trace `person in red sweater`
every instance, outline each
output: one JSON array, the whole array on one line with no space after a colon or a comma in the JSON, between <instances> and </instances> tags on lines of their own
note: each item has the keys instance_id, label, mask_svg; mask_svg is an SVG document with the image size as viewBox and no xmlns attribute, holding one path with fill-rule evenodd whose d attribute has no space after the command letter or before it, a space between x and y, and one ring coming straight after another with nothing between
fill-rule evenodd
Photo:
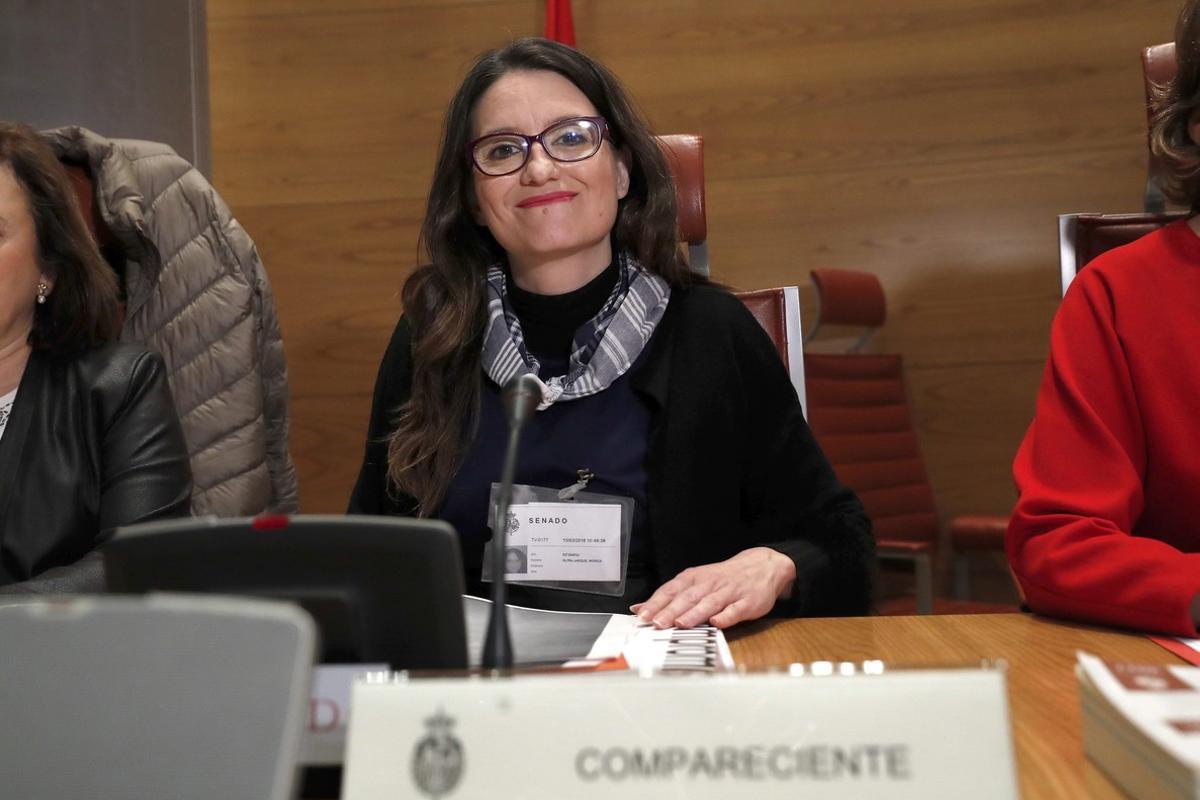
<instances>
[{"instance_id":1,"label":"person in red sweater","mask_svg":"<svg viewBox=\"0 0 1200 800\"><path fill-rule=\"evenodd\" d=\"M1195 638L1200 607L1200 256L1200 216L1192 216L1099 257L1081 271L1070 286L1052 326L1049 357L1038 397L1036 414L1017 455L1013 469L1020 496L1007 532L1007 555L1027 605L1039 613ZM1170 167L1165 193L1174 201L1200 212L1200 65L1198 0L1189 0L1181 14L1177 31L1178 78L1162 92L1151 145Z\"/></svg>"}]
</instances>

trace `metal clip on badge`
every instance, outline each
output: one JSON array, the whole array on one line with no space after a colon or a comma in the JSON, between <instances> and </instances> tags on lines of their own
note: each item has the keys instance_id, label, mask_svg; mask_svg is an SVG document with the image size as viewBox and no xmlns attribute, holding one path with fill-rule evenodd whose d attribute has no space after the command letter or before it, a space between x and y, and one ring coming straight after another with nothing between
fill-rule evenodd
<instances>
[{"instance_id":1,"label":"metal clip on badge","mask_svg":"<svg viewBox=\"0 0 1200 800\"><path fill-rule=\"evenodd\" d=\"M586 488L591 479L595 477L594 473L590 469L584 468L577 471L577 482L558 491L557 495L560 500L567 501L573 501L578 493Z\"/></svg>"}]
</instances>

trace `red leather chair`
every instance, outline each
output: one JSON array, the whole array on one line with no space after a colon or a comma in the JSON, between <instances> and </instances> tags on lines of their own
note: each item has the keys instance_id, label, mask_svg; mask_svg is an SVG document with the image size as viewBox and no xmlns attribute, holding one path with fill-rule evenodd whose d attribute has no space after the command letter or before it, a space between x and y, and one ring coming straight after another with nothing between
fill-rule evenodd
<instances>
[{"instance_id":1,"label":"red leather chair","mask_svg":"<svg viewBox=\"0 0 1200 800\"><path fill-rule=\"evenodd\" d=\"M868 332L845 352L828 353L806 352L804 357L809 406L807 420L841 480L856 491L873 521L879 559L912 563L916 588L912 595L885 599L879 604L879 613L977 613L1014 611L1016 606L935 599L934 569L939 537L939 518L912 417L905 386L903 360L899 354L866 354L857 352L871 332L886 320L886 300L879 279L871 273L819 268L811 273L819 298L817 325L809 337L811 343L818 329L828 325L863 327ZM981 536L989 542L998 533L1001 544L1008 517L959 517L951 522L951 536L962 546L969 547Z\"/></svg>"},{"instance_id":2,"label":"red leather chair","mask_svg":"<svg viewBox=\"0 0 1200 800\"><path fill-rule=\"evenodd\" d=\"M1164 86L1172 82L1177 74L1178 66L1174 42L1169 42L1143 48L1141 55L1143 69L1148 118L1153 116L1154 94L1154 86Z\"/></svg>"},{"instance_id":3,"label":"red leather chair","mask_svg":"<svg viewBox=\"0 0 1200 800\"><path fill-rule=\"evenodd\" d=\"M937 516L904 396L902 365L899 356L849 356L869 360L880 373L859 386L843 383L837 364L845 355L819 356L803 353L798 288L784 287L737 293L774 342L788 369L808 419L843 481L859 492L875 522L879 552L883 558L901 558L914 562L918 587L916 602L901 600L886 606L893 614L915 609L925 614L933 610L933 560L937 537ZM897 446L911 455L908 465L919 471L921 478L915 493L912 487L875 493L891 466L834 457L870 453L857 447L863 440L853 433L843 439L838 425L849 418L832 408L837 397L854 406L869 407L882 397L898 401L902 419L898 436L890 436L886 446ZM886 318L886 303L877 279L871 274L829 270L813 272L821 294L820 322L861 326L868 331L854 347L859 347ZM693 267L697 266L694 247L706 240L702 138L687 135L659 137L676 182L681 237L690 245ZM809 395L806 376L816 359L822 379L821 400L827 407L819 412ZM938 609L958 613L985 610L1013 610L1013 606L962 606L949 609L939 602ZM896 417L895 409L880 416L867 412L879 424ZM841 372L853 372L861 362L842 362ZM903 512L914 505L920 508L914 515ZM813 416L821 417L824 435ZM849 288L849 292L832 290L833 286Z\"/></svg>"},{"instance_id":4,"label":"red leather chair","mask_svg":"<svg viewBox=\"0 0 1200 800\"><path fill-rule=\"evenodd\" d=\"M93 180L86 166L74 163L62 162L73 186L84 220L91 231L102 254L109 258L110 254L120 250L120 246L112 232L99 213L95 197ZM119 325L123 327L125 318L124 289L122 285L121 290L122 301ZM121 282L121 270L114 264L114 270Z\"/></svg>"},{"instance_id":5,"label":"red leather chair","mask_svg":"<svg viewBox=\"0 0 1200 800\"><path fill-rule=\"evenodd\" d=\"M786 366L803 411L807 418L808 406L804 364L802 328L800 312L799 291L797 287L789 286L734 293L747 307L770 336Z\"/></svg>"},{"instance_id":6,"label":"red leather chair","mask_svg":"<svg viewBox=\"0 0 1200 800\"><path fill-rule=\"evenodd\" d=\"M1156 95L1161 87L1165 87L1173 81L1178 71L1178 65L1175 52L1175 46L1173 42L1143 48L1141 55L1143 70L1148 129L1155 113ZM1163 212L1166 208L1166 202L1160 188L1163 164L1149 151L1146 189L1144 199L1144 211L1149 212ZM1146 143L1149 149L1149 135Z\"/></svg>"},{"instance_id":7,"label":"red leather chair","mask_svg":"<svg viewBox=\"0 0 1200 800\"><path fill-rule=\"evenodd\" d=\"M64 162L64 166L70 178L86 223L92 232L101 248L117 245L117 243L111 231L98 213L95 201L94 186L91 176L86 167L79 164Z\"/></svg>"},{"instance_id":8,"label":"red leather chair","mask_svg":"<svg viewBox=\"0 0 1200 800\"><path fill-rule=\"evenodd\" d=\"M1108 214L1084 213L1059 215L1060 269L1063 295L1077 273L1087 264L1102 253L1131 242L1174 221L1187 218L1190 213L1185 211L1154 213Z\"/></svg>"},{"instance_id":9,"label":"red leather chair","mask_svg":"<svg viewBox=\"0 0 1200 800\"><path fill-rule=\"evenodd\" d=\"M689 262L694 270L706 276L710 273L706 240L707 236L703 158L703 137L695 134L668 134L656 138L667 159L676 188L678 226L681 239L688 244Z\"/></svg>"},{"instance_id":10,"label":"red leather chair","mask_svg":"<svg viewBox=\"0 0 1200 800\"><path fill-rule=\"evenodd\" d=\"M674 134L656 137L667 158L676 188L678 224L681 239L689 246L689 263L693 269L706 275L709 271L703 160L703 137L692 134ZM802 406L806 408L799 295L798 287L791 286L736 293L771 337L788 369Z\"/></svg>"},{"instance_id":11,"label":"red leather chair","mask_svg":"<svg viewBox=\"0 0 1200 800\"><path fill-rule=\"evenodd\" d=\"M1074 275L1088 263L1103 252L1131 242L1164 225L1187 216L1187 212L1166 212L1164 198L1159 187L1163 166L1150 149L1149 127L1155 114L1158 94L1174 80L1178 70L1174 42L1145 47L1141 52L1147 121L1148 171L1143 213L1119 214L1076 213L1059 215L1060 266L1062 289L1064 295Z\"/></svg>"},{"instance_id":12,"label":"red leather chair","mask_svg":"<svg viewBox=\"0 0 1200 800\"><path fill-rule=\"evenodd\" d=\"M818 294L818 320L808 339L812 342L818 329L830 325L866 327L868 333L851 346L849 353L805 353L806 384L809 392L808 422L841 480L857 492L874 524L878 558L885 560L903 560L913 563L915 576L915 610L923 615L933 611L933 560L939 528L933 495L913 428L903 378L903 364L900 355L865 355L857 352L871 332L883 324L886 317L886 304L880 281L871 273L820 269L811 272Z\"/></svg>"}]
</instances>

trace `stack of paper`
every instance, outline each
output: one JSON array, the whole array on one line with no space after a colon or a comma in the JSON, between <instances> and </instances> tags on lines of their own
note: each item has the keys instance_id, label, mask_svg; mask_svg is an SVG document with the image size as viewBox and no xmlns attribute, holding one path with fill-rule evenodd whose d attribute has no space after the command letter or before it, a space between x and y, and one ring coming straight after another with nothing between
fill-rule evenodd
<instances>
[{"instance_id":1,"label":"stack of paper","mask_svg":"<svg viewBox=\"0 0 1200 800\"><path fill-rule=\"evenodd\" d=\"M584 657L604 629L612 615L604 613L550 611L523 607L509 604L508 609L508 620L515 664L521 666L563 662ZM480 667L483 646L490 617L492 603L487 599L464 595L463 599L467 634L468 661L471 667Z\"/></svg>"},{"instance_id":2,"label":"stack of paper","mask_svg":"<svg viewBox=\"0 0 1200 800\"><path fill-rule=\"evenodd\" d=\"M1135 798L1200 798L1200 667L1108 663L1090 654L1078 653L1077 673L1080 689L1085 750L1089 758L1117 784Z\"/></svg>"},{"instance_id":3,"label":"stack of paper","mask_svg":"<svg viewBox=\"0 0 1200 800\"><path fill-rule=\"evenodd\" d=\"M682 629L671 628L659 630L631 615L548 611L509 605L509 624L515 659L517 666L558 663L569 669L630 669L642 672L682 673L691 672L727 672L735 668L723 631L710 626ZM490 600L465 595L464 599L468 636L468 655L472 666L478 666L491 606Z\"/></svg>"},{"instance_id":4,"label":"stack of paper","mask_svg":"<svg viewBox=\"0 0 1200 800\"><path fill-rule=\"evenodd\" d=\"M641 672L660 672L666 674L728 672L735 668L723 631L708 625L687 629L668 628L659 630L631 615L613 615L588 654L588 661L623 659L628 668Z\"/></svg>"}]
</instances>

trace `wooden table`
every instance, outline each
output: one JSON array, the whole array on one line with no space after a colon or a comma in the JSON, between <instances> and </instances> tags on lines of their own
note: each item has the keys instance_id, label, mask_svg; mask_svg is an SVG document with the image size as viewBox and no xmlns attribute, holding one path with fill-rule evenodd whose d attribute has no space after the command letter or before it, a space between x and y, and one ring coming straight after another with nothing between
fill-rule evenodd
<instances>
[{"instance_id":1,"label":"wooden table","mask_svg":"<svg viewBox=\"0 0 1200 800\"><path fill-rule=\"evenodd\" d=\"M780 667L792 662L884 660L890 667L921 667L975 665L985 660L1008 662L1007 684L1020 790L1022 798L1119 798L1123 796L1083 754L1078 688L1073 670L1076 650L1085 650L1107 660L1170 664L1181 660L1143 636L1057 621L1024 614L841 618L760 621L735 628L728 636L735 662L750 668Z\"/></svg>"}]
</instances>

